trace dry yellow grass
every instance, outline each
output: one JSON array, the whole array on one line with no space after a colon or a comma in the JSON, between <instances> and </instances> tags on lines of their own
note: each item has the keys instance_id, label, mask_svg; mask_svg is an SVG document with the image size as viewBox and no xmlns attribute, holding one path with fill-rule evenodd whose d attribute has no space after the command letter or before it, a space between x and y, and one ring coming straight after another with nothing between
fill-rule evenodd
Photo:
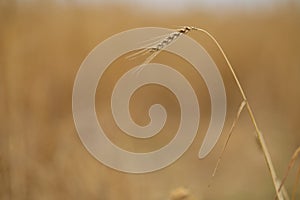
<instances>
[{"instance_id":1,"label":"dry yellow grass","mask_svg":"<svg viewBox=\"0 0 300 200\"><path fill-rule=\"evenodd\" d=\"M77 71L83 59L94 46L111 35L134 27L147 26L160 26L172 28L172 25L193 25L207 29L217 38L228 55L236 69L263 132L278 174L282 177L292 153L300 143L299 128L300 69L299 65L300 41L300 11L295 7L285 7L266 13L245 14L235 13L220 15L200 11L172 14L158 14L138 12L131 8L119 7L79 7L70 5L62 7L49 3L28 5L6 4L0 5L0 108L1 112L0 119L0 199L168 199L170 191L184 185L196 199L273 199L275 192L261 152L256 146L254 130L246 116L242 114L211 188L207 188L214 166L240 102L238 91L221 55L207 37L191 34L196 39L208 50L220 68L227 89L229 113L225 130L220 142L210 156L203 160L197 160L197 154L208 123L204 116L209 116L208 103L205 87L200 77L193 75L193 70L176 66L176 59L168 61L169 55L163 55L156 59L174 66L187 75L198 92L203 111L199 135L185 155L171 166L158 172L142 175L123 174L107 168L92 158L81 144L74 127L71 108L71 98L73 82ZM165 100L175 98L160 88L148 88L151 95L158 95L171 113L166 133L173 132L172 123L178 122L178 111L173 111L171 107L178 108L176 101ZM126 147L134 149L141 146L137 141L126 142L128 138L119 142ZM164 138L160 136L163 142L155 145L156 139L146 148L151 149L156 145L160 146L172 136ZM143 112L133 110L134 115L140 118L142 124L146 119ZM101 93L106 94L111 88L99 88L97 99L101 98ZM286 182L288 191L293 190L293 177ZM107 84L113 83L115 76L112 72L108 77ZM107 129L116 130L115 123L107 123ZM100 114L107 111L100 110L103 101L99 101L98 110ZM142 94L136 94L135 102L142 98ZM142 107L151 103L150 99L139 106ZM296 171L291 171L290 177L295 176Z\"/></svg>"}]
</instances>

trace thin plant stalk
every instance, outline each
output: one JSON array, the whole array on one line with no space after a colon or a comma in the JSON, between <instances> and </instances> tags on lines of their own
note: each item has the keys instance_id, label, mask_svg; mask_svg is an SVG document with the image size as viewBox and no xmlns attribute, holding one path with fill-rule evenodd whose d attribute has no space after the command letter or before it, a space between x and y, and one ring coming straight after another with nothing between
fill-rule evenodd
<instances>
[{"instance_id":1,"label":"thin plant stalk","mask_svg":"<svg viewBox=\"0 0 300 200\"><path fill-rule=\"evenodd\" d=\"M300 156L300 147L298 147L295 151L288 165L288 167L282 180L279 188L278 189L279 193L281 191L286 180L288 176L290 171L293 167L298 156L299 154ZM292 199L293 200L295 199L295 195L298 182L299 182L300 172L300 165L299 167L296 179L294 185ZM274 198L277 199L277 197Z\"/></svg>"},{"instance_id":2,"label":"thin plant stalk","mask_svg":"<svg viewBox=\"0 0 300 200\"><path fill-rule=\"evenodd\" d=\"M234 120L231 127L230 128L229 133L223 148L221 152L215 167L213 172L211 180L208 186L209 188L210 186L212 181L216 173L223 156L224 153L231 137L234 129L239 119L240 115L244 108L246 104L246 103L244 100L239 107L238 111Z\"/></svg>"},{"instance_id":3,"label":"thin plant stalk","mask_svg":"<svg viewBox=\"0 0 300 200\"><path fill-rule=\"evenodd\" d=\"M202 32L209 36L214 42L215 43L225 59L228 66L232 74L241 94L244 102L246 102L246 106L247 110L255 129L256 134L262 148L265 159L272 178L273 183L276 191L277 196L279 200L283 200L283 198L282 194L279 189L280 185L277 181L278 180L272 160L269 152L264 138L262 133L259 129L257 123L250 105L244 91L236 74L234 70L225 53L220 45L214 37L207 31L203 29L197 28L194 29Z\"/></svg>"}]
</instances>

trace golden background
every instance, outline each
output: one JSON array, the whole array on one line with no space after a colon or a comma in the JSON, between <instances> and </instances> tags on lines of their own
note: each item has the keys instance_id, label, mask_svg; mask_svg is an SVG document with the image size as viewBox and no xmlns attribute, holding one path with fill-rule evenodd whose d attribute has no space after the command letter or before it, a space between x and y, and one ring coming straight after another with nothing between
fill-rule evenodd
<instances>
[{"instance_id":1,"label":"golden background","mask_svg":"<svg viewBox=\"0 0 300 200\"><path fill-rule=\"evenodd\" d=\"M207 36L196 32L189 34L204 46L214 59L224 79L228 100L228 114L225 128L220 140L212 152L206 159L200 160L196 157L208 124L210 115L208 94L201 77L195 74L191 66L165 53L158 56L156 61L173 66L188 77L198 96L201 109L201 122L198 136L189 149L177 162L166 168L156 172L139 175L121 173L106 167L92 157L84 147L76 132L72 116L72 87L78 69L82 61L95 46L112 35L132 28L150 26L174 28L178 25L191 25L203 28L211 32L222 45L238 75L249 99L260 127L264 135L278 175L282 177L293 152L300 143L300 106L299 102L300 96L300 12L299 5L287 3L272 9L247 11L240 10L219 12L199 8L174 12L147 11L133 6L117 5L83 5L70 2L62 4L49 2L21 3L14 1L0 1L0 8L0 187L0 199L97 199L110 200L121 199L148 200L177 199L170 196L171 191L184 187L191 194L185 199L274 199L275 193L271 178L261 150L256 141L254 129L245 111L243 113L210 187L211 175L225 141L230 126L241 101L239 92L220 52ZM164 88L155 86L147 86L134 93L130 107L133 118L140 124L148 123L147 112L150 105L157 102L163 104L167 109L169 118L163 131L149 141L135 140L124 135L113 122L107 102L115 80L131 66L124 66L124 61L120 60L115 62L103 81L98 87L96 99L98 116L103 116L101 122L110 133L109 138L117 144L133 151L147 151L159 148L173 137L179 122L179 106L173 94ZM294 168L287 181L286 188L291 193L296 173Z\"/></svg>"}]
</instances>

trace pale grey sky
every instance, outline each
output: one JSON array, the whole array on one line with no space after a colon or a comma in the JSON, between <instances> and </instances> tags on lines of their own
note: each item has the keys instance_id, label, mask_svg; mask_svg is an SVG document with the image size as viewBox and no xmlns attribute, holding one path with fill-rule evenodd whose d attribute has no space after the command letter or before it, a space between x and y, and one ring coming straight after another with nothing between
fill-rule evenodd
<instances>
[{"instance_id":1,"label":"pale grey sky","mask_svg":"<svg viewBox=\"0 0 300 200\"><path fill-rule=\"evenodd\" d=\"M201 7L215 9L236 9L234 8L241 9L264 9L276 6L280 6L282 4L293 1L296 2L300 2L299 0L58 0L56 1L65 2L87 3L108 4L125 4L135 6L141 6L147 8L151 10L180 10L189 8L193 7Z\"/></svg>"}]
</instances>

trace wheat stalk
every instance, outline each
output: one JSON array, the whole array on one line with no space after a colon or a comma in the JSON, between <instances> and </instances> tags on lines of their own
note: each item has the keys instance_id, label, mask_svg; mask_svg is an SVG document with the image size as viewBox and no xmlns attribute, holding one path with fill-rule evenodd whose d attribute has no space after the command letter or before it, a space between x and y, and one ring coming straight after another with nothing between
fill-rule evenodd
<instances>
[{"instance_id":1,"label":"wheat stalk","mask_svg":"<svg viewBox=\"0 0 300 200\"><path fill-rule=\"evenodd\" d=\"M236 125L236 123L237 123L241 113L243 110L246 104L246 101L243 101L240 105L235 118L233 122L231 127L230 128L229 133L223 148L221 152L216 165L213 172L212 177L212 178L214 177L216 173L218 168L221 161L226 148L232 135L234 129ZM212 183L209 183L209 188L211 184ZM212 179L211 180L212 182Z\"/></svg>"},{"instance_id":2,"label":"wheat stalk","mask_svg":"<svg viewBox=\"0 0 300 200\"><path fill-rule=\"evenodd\" d=\"M276 191L276 195L279 200L284 200L283 194L280 189L282 186L280 187L273 163L268 149L264 138L262 133L258 127L257 123L250 105L244 91L238 78L234 70L225 53L220 45L216 39L207 31L203 29L195 27L190 26L186 26L172 33L166 38L160 42L155 46L147 49L148 52L153 53L150 57L148 57L145 63L148 63L157 55L167 46L174 41L183 34L187 34L193 30L202 32L208 36L217 46L225 60L237 85L243 100L239 109L237 117L234 122L231 128L230 133L223 150L224 151L234 128L239 115L245 107L246 107L252 123L255 129L256 135L262 149L267 166L271 175L274 186ZM221 159L221 156L219 159L213 175L214 175ZM224 153L222 151L221 155Z\"/></svg>"},{"instance_id":3,"label":"wheat stalk","mask_svg":"<svg viewBox=\"0 0 300 200\"><path fill-rule=\"evenodd\" d=\"M267 165L270 172L277 196L279 200L283 200L284 199L282 194L279 189L280 186L277 181L278 180L273 163L269 152L262 133L259 129L255 118L247 98L238 78L232 66L222 48L217 41L210 33L203 29L196 28L194 29L204 33L210 37L218 47L226 61L227 64L233 76L238 87L243 98L243 101L246 102L246 106L248 113L255 128L256 134L262 148Z\"/></svg>"},{"instance_id":4,"label":"wheat stalk","mask_svg":"<svg viewBox=\"0 0 300 200\"><path fill-rule=\"evenodd\" d=\"M286 180L291 169L294 165L297 158L300 154L300 145L295 151L288 165L288 167L282 180L280 186L278 190L280 192L283 187L284 183ZM293 190L292 199L293 200L295 199L296 190L300 177L300 165L297 171L297 176L295 181ZM277 197L276 195L275 200L277 199Z\"/></svg>"}]
</instances>

